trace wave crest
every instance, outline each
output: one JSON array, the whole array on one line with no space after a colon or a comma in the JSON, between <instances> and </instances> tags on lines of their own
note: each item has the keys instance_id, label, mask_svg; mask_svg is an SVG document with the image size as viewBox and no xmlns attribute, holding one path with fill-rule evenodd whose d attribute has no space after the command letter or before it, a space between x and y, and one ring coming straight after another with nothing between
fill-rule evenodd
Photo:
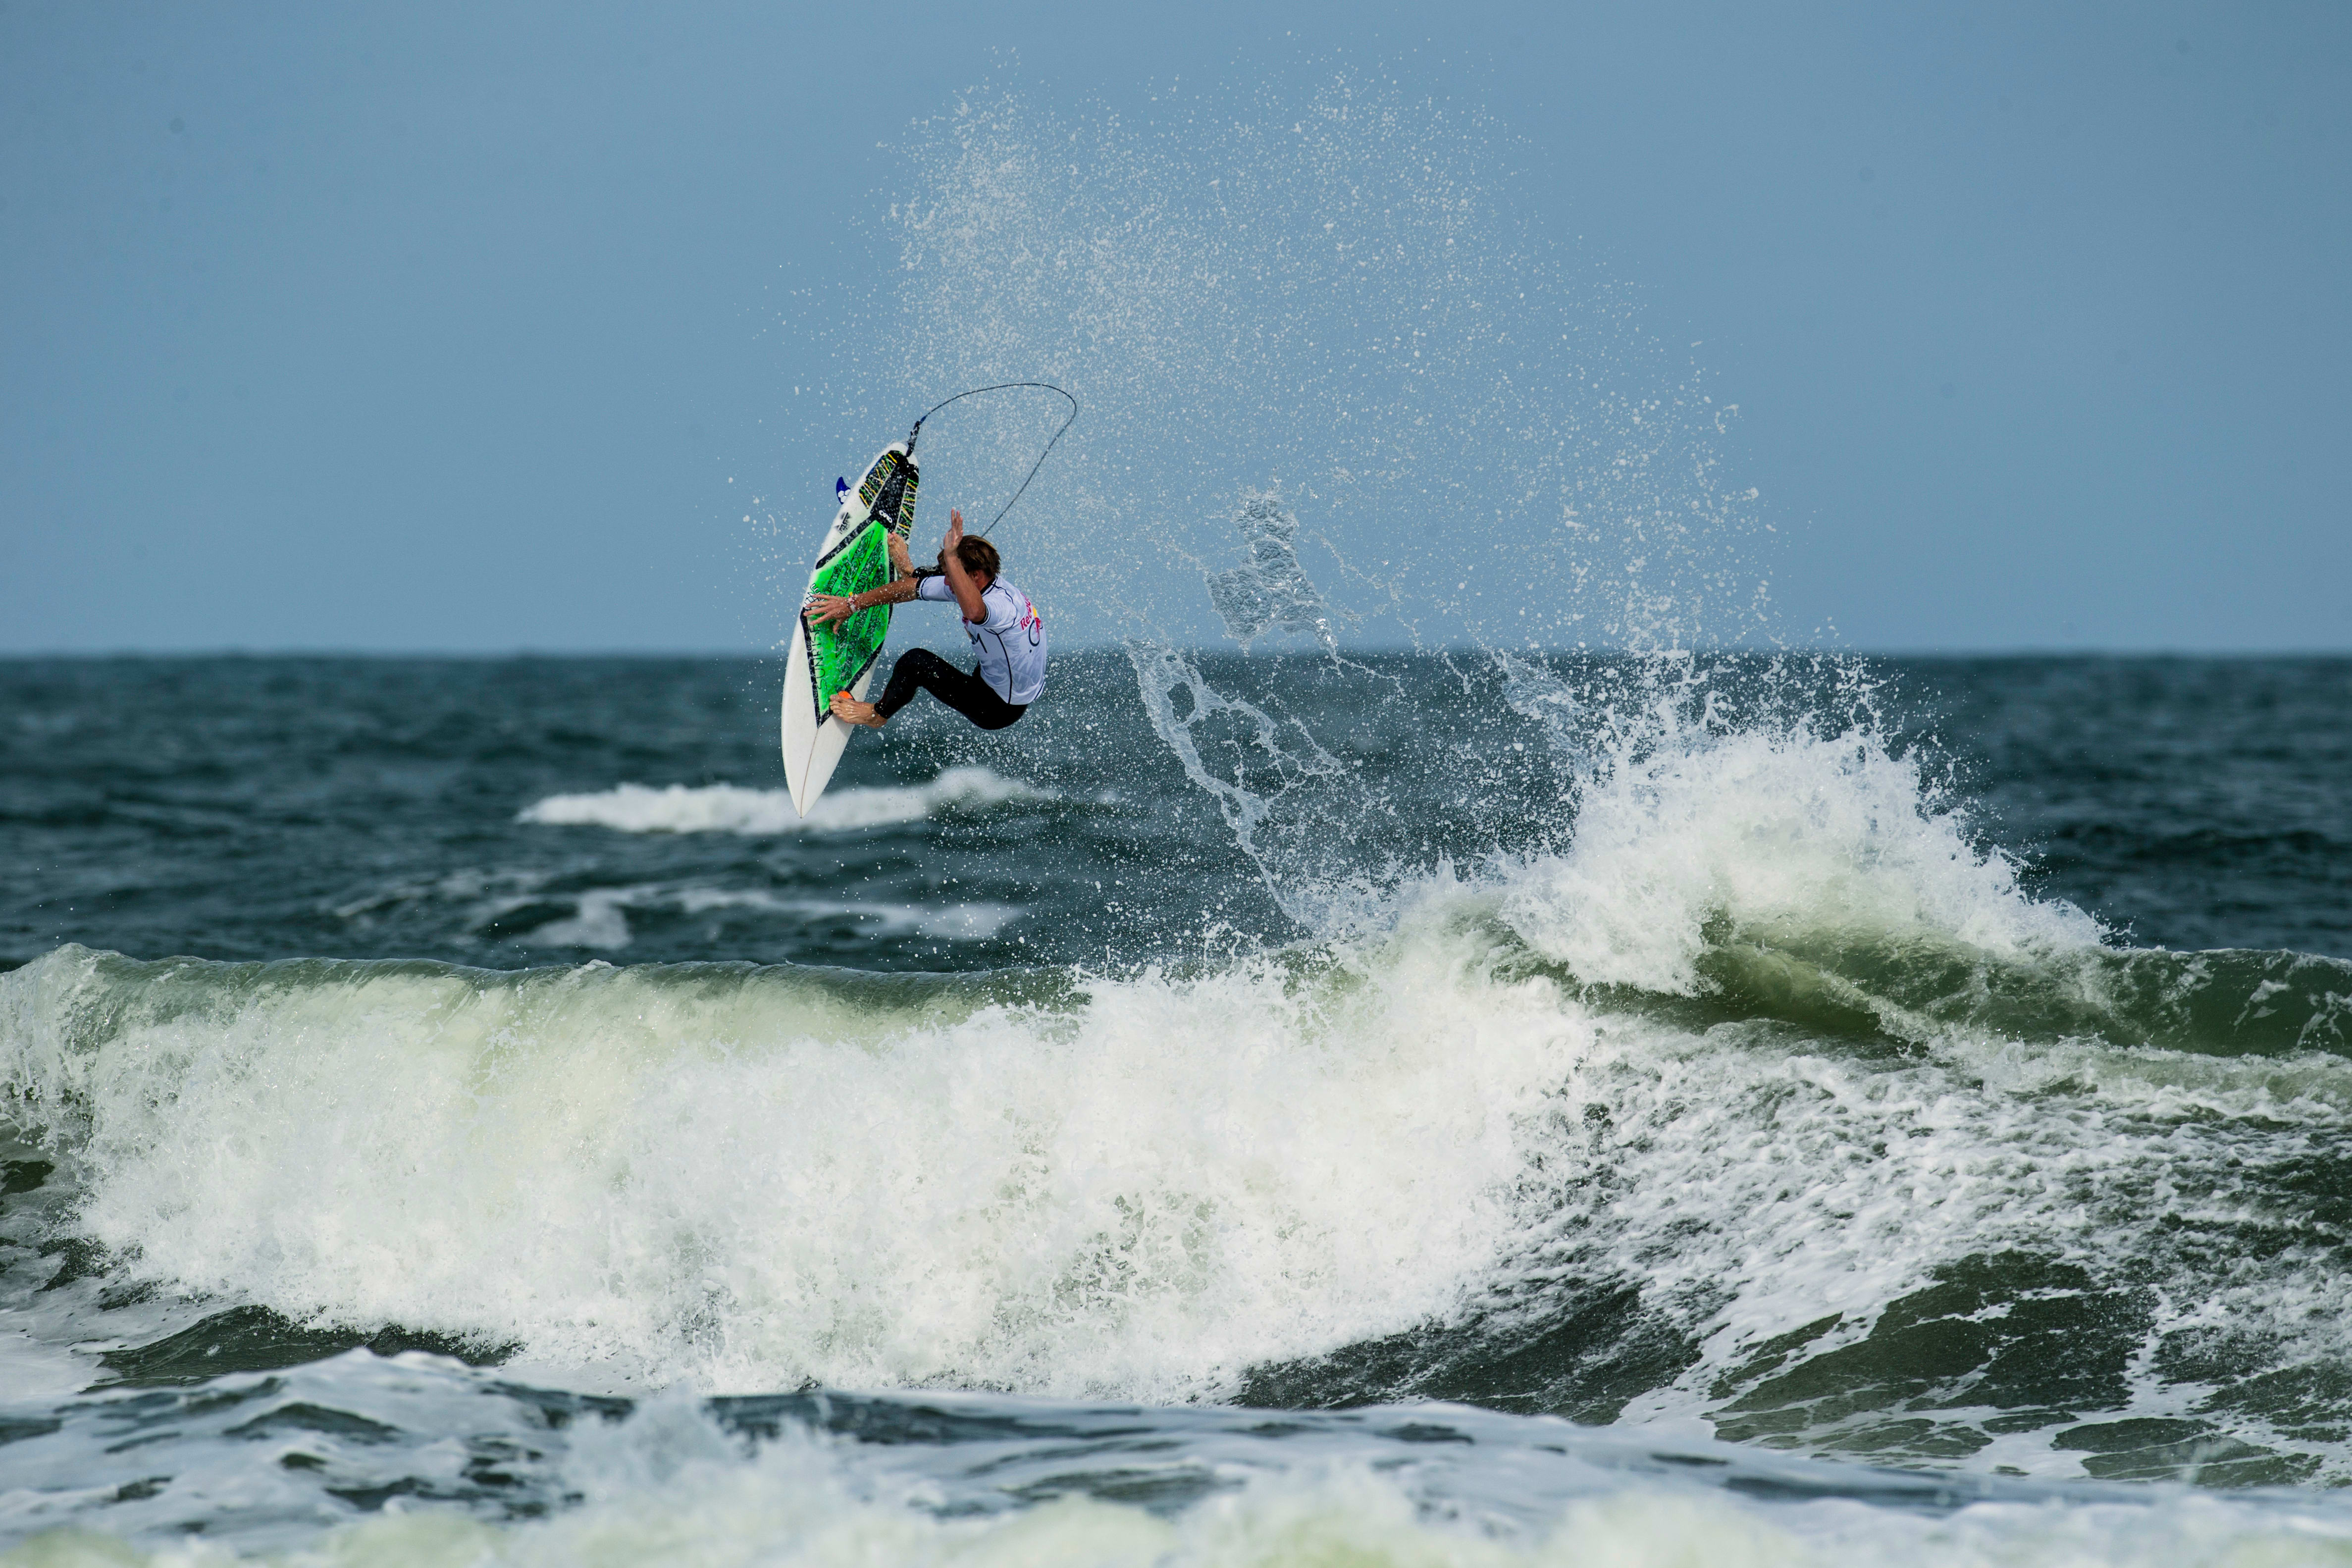
<instances>
[{"instance_id":1,"label":"wave crest","mask_svg":"<svg viewBox=\"0 0 2352 1568\"><path fill-rule=\"evenodd\" d=\"M1827 932L1870 942L1951 943L2007 956L2094 948L2105 934L2096 921L2070 904L2025 897L2008 857L1971 842L1960 814L1937 810L1915 758L1892 755L1879 737L1860 730L1828 736L1800 728L1687 737L1639 756L1622 754L1587 783L1565 851L1528 860L1507 876L1504 913L1533 949L1590 984L1686 995L1707 990L1704 957L1727 938L1762 944L1817 941Z\"/></svg>"}]
</instances>

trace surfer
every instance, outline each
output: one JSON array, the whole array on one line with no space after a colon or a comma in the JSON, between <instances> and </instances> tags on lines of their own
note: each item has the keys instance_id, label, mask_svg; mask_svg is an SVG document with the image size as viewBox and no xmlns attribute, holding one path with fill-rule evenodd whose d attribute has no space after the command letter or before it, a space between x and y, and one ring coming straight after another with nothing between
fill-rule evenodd
<instances>
[{"instance_id":1,"label":"surfer","mask_svg":"<svg viewBox=\"0 0 2352 1568\"><path fill-rule=\"evenodd\" d=\"M918 599L957 604L977 658L974 669L963 671L925 648L910 649L898 658L880 700L869 705L841 690L831 698L830 712L846 722L879 730L920 690L926 690L985 731L1003 729L1017 721L1043 690L1047 648L1043 622L1025 593L1002 576L999 553L985 538L965 536L961 510L953 510L936 570L919 573L912 568L906 543L893 533L888 541L894 579L884 586L846 596L815 595L807 603L813 620L837 625L860 609Z\"/></svg>"}]
</instances>

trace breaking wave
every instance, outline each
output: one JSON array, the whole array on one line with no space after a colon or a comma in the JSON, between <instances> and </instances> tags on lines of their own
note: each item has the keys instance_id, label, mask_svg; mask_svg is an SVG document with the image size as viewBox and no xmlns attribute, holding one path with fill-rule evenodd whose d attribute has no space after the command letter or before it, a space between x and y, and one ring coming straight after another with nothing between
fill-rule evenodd
<instances>
[{"instance_id":1,"label":"breaking wave","mask_svg":"<svg viewBox=\"0 0 2352 1568\"><path fill-rule=\"evenodd\" d=\"M2352 964L2300 955L2119 950L2071 905L2034 899L1908 762L1860 731L1651 728L1580 776L1573 835L1486 866L1406 876L1338 936L1179 967L891 977L781 966L690 963L495 973L420 962L146 963L68 947L0 979L0 1065L16 1118L62 1152L77 1184L71 1226L114 1279L262 1306L294 1321L425 1331L615 1385L969 1387L1076 1397L1319 1405L1424 1396L1576 1416L1692 1419L1766 1446L2059 1475L2174 1474L2191 1460L2235 1481L2352 1477L2352 1268L2339 1238L2352 1061L2343 1047Z\"/></svg>"}]
</instances>

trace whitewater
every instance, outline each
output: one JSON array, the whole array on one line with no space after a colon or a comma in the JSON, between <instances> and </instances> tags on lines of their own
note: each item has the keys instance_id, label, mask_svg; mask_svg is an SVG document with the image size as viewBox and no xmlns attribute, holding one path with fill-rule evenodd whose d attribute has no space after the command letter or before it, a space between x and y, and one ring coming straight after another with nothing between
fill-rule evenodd
<instances>
[{"instance_id":1,"label":"whitewater","mask_svg":"<svg viewBox=\"0 0 2352 1568\"><path fill-rule=\"evenodd\" d=\"M925 706L864 744L806 821L778 788L772 660L170 659L1 663L0 810L11 857L0 925L0 1539L9 1562L2290 1563L2352 1561L2352 931L2343 810L2352 683L2344 661L1872 661L1776 649L1756 498L1723 476L1713 395L1619 305L1494 224L1477 130L1349 86L1147 138L984 99L914 132L919 199L892 211L899 279L856 308L908 331L907 390L1038 374L1085 389L1060 492L1070 513L1132 526L1007 532L1024 576L1105 617L1020 726L983 735ZM1034 447L1023 408L979 406L932 433L927 486L982 493ZM778 498L751 546L765 574L817 512ZM1462 527L1380 532L1408 511Z\"/></svg>"}]
</instances>

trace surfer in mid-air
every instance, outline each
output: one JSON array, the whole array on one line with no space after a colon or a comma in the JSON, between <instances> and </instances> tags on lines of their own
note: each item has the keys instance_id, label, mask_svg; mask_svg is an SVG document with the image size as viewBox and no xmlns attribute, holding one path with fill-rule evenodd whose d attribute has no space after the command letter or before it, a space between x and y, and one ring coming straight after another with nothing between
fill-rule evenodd
<instances>
[{"instance_id":1,"label":"surfer in mid-air","mask_svg":"<svg viewBox=\"0 0 2352 1568\"><path fill-rule=\"evenodd\" d=\"M1017 721L1043 690L1047 648L1043 622L1025 593L1002 576L999 553L985 538L964 535L961 511L953 510L936 570L919 573L912 567L906 543L893 532L887 541L894 577L887 584L850 595L812 595L806 604L812 620L836 626L862 609L919 599L957 605L978 662L972 671L962 671L927 649L912 648L898 657L878 702L863 703L843 689L831 698L830 712L847 722L878 730L920 690L927 690L983 730L1002 730Z\"/></svg>"}]
</instances>

